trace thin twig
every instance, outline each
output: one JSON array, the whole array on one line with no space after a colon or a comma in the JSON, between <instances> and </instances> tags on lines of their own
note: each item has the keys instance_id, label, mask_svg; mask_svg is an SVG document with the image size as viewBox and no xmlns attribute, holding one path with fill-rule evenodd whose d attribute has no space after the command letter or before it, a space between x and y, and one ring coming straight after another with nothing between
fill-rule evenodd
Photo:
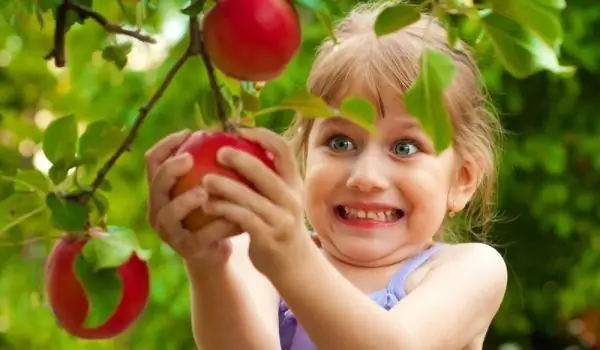
<instances>
[{"instance_id":1,"label":"thin twig","mask_svg":"<svg viewBox=\"0 0 600 350\"><path fill-rule=\"evenodd\" d=\"M121 26L111 23L103 16L97 12L84 6L77 4L68 2L67 5L68 8L78 13L83 19L90 18L94 20L99 24L105 28L106 32L126 35L137 39L144 42L151 43L156 43L155 38L139 33L139 31L135 31L126 29Z\"/></svg>"},{"instance_id":2,"label":"thin twig","mask_svg":"<svg viewBox=\"0 0 600 350\"><path fill-rule=\"evenodd\" d=\"M105 17L89 8L81 5L70 2L70 0L64 0L58 7L56 15L56 21L54 37L54 47L44 58L47 60L54 58L55 66L60 68L64 67L66 62L65 53L65 38L67 30L67 15L69 10L73 11L78 14L81 19L91 18L101 25L107 33L121 34L129 36L148 43L157 43L153 37L142 34L137 31L129 30L108 21Z\"/></svg>"},{"instance_id":3,"label":"thin twig","mask_svg":"<svg viewBox=\"0 0 600 350\"><path fill-rule=\"evenodd\" d=\"M56 20L54 36L54 47L45 57L46 61L47 60L54 58L55 66L61 68L65 66L66 59L65 56L65 45L66 25L66 21L68 9L68 5L70 4L69 0L64 0L62 4L58 6L56 16Z\"/></svg>"},{"instance_id":4,"label":"thin twig","mask_svg":"<svg viewBox=\"0 0 600 350\"><path fill-rule=\"evenodd\" d=\"M77 195L80 202L84 204L87 203L102 183L105 177L121 155L130 149L131 145L136 137L138 131L144 121L154 106L164 93L178 72L183 66L189 58L193 56L193 48L196 44L191 39L188 48L182 56L177 61L174 66L170 69L161 85L147 103L146 105L141 108L137 117L130 131L115 153L110 157L104 165L98 172L89 190Z\"/></svg>"},{"instance_id":5,"label":"thin twig","mask_svg":"<svg viewBox=\"0 0 600 350\"><path fill-rule=\"evenodd\" d=\"M237 127L229 121L226 115L225 103L225 99L218 85L214 67L210 58L206 50L205 44L203 40L200 40L200 51L199 53L206 67L210 85L215 95L215 100L219 121L223 131L232 132L237 132ZM202 38L202 31L199 25L196 25L197 37Z\"/></svg>"}]
</instances>

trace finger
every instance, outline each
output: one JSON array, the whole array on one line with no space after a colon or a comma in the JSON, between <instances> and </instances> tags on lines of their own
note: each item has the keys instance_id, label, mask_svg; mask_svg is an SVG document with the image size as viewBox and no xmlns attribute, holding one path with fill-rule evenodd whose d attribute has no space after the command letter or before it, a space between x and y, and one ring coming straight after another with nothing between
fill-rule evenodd
<instances>
[{"instance_id":1,"label":"finger","mask_svg":"<svg viewBox=\"0 0 600 350\"><path fill-rule=\"evenodd\" d=\"M150 194L149 215L154 216L155 212L172 200L169 192L179 177L189 172L193 166L193 159L191 155L186 153L180 155L167 159L158 169L154 177L151 181L150 188Z\"/></svg>"},{"instance_id":2,"label":"finger","mask_svg":"<svg viewBox=\"0 0 600 350\"><path fill-rule=\"evenodd\" d=\"M175 198L159 209L154 220L151 224L156 227L162 239L168 242L174 241L174 235L178 235L185 230L182 226L181 221L195 209L200 208L203 203L205 203L208 198L208 194L201 187L196 187Z\"/></svg>"},{"instance_id":3,"label":"finger","mask_svg":"<svg viewBox=\"0 0 600 350\"><path fill-rule=\"evenodd\" d=\"M202 206L203 209L207 214L222 217L228 221L238 225L242 230L251 234L264 233L269 231L269 226L254 212L246 208L225 200L217 199L212 199L205 202Z\"/></svg>"},{"instance_id":4,"label":"finger","mask_svg":"<svg viewBox=\"0 0 600 350\"><path fill-rule=\"evenodd\" d=\"M201 185L209 194L211 198L217 197L243 207L245 207L259 215L265 221L272 224L277 220L280 210L275 204L263 196L242 183L224 176L213 174L206 174Z\"/></svg>"},{"instance_id":5,"label":"finger","mask_svg":"<svg viewBox=\"0 0 600 350\"><path fill-rule=\"evenodd\" d=\"M175 152L178 147L188 138L191 133L190 129L187 129L171 134L163 138L145 153L145 159L147 179L148 183L150 183L160 165Z\"/></svg>"},{"instance_id":6,"label":"finger","mask_svg":"<svg viewBox=\"0 0 600 350\"><path fill-rule=\"evenodd\" d=\"M224 239L243 233L244 231L237 225L224 219L216 219L198 231L192 232L185 232L180 235L178 240L173 243L179 254L186 257L192 257L200 256L206 252L209 249L213 248L215 244Z\"/></svg>"},{"instance_id":7,"label":"finger","mask_svg":"<svg viewBox=\"0 0 600 350\"><path fill-rule=\"evenodd\" d=\"M227 146L220 149L217 156L220 163L235 170L253 184L257 191L275 204L291 209L296 204L294 199L291 196L289 185L276 173L271 169L266 166L257 158L246 152L235 149Z\"/></svg>"},{"instance_id":8,"label":"finger","mask_svg":"<svg viewBox=\"0 0 600 350\"><path fill-rule=\"evenodd\" d=\"M267 151L273 154L274 158L275 168L277 172L283 179L287 183L294 186L298 185L301 181L300 180L299 168L293 151L289 144L280 136L276 133L266 128L249 128L245 129L240 129L240 136L250 141L257 143Z\"/></svg>"}]
</instances>

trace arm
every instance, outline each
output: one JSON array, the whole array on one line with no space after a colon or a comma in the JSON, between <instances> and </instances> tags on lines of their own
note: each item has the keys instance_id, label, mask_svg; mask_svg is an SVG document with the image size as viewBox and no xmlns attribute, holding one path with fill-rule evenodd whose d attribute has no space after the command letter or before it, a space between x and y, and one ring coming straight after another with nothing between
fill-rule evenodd
<instances>
[{"instance_id":1,"label":"arm","mask_svg":"<svg viewBox=\"0 0 600 350\"><path fill-rule=\"evenodd\" d=\"M335 349L357 350L372 349L424 350L431 349L460 349L489 326L502 301L506 286L507 274L503 259L494 249L482 244L471 244L461 247L461 254L428 273L421 284L391 310L387 311L374 303L341 275L315 249L311 250L311 258L298 265L297 273L278 276L274 283L317 347L324 350Z\"/></svg>"},{"instance_id":2,"label":"arm","mask_svg":"<svg viewBox=\"0 0 600 350\"><path fill-rule=\"evenodd\" d=\"M231 238L233 249L232 255L228 262L222 266L217 267L203 268L199 266L186 265L191 287L192 311L192 321L194 336L197 346L203 350L252 349L269 350L279 349L278 322L277 306L279 298L274 289L267 279L254 268L247 255L249 237L246 233Z\"/></svg>"}]
</instances>

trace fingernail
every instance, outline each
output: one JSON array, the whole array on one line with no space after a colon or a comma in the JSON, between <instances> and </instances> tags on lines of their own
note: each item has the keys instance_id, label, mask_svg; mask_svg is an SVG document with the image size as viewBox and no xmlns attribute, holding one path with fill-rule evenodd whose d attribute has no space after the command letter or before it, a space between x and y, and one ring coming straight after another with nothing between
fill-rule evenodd
<instances>
[{"instance_id":1,"label":"fingernail","mask_svg":"<svg viewBox=\"0 0 600 350\"><path fill-rule=\"evenodd\" d=\"M179 159L183 164L188 165L192 165L193 161L193 157L188 153L187 152L178 156Z\"/></svg>"},{"instance_id":2,"label":"fingernail","mask_svg":"<svg viewBox=\"0 0 600 350\"><path fill-rule=\"evenodd\" d=\"M226 164L228 160L227 159L226 155L227 149L228 148L224 147L220 149L219 149L216 156L217 156L217 161L223 164Z\"/></svg>"},{"instance_id":3,"label":"fingernail","mask_svg":"<svg viewBox=\"0 0 600 350\"><path fill-rule=\"evenodd\" d=\"M200 199L204 199L208 197L207 193L204 189L200 187L196 187L194 190L194 194Z\"/></svg>"}]
</instances>

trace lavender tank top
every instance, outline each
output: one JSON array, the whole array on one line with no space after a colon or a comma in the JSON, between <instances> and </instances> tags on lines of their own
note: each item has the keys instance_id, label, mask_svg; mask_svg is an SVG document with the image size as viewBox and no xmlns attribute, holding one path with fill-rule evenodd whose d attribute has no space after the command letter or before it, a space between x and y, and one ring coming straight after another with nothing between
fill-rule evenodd
<instances>
[{"instance_id":1,"label":"lavender tank top","mask_svg":"<svg viewBox=\"0 0 600 350\"><path fill-rule=\"evenodd\" d=\"M419 267L444 246L442 243L438 243L408 260L392 277L387 287L374 293L369 296L371 300L387 310L389 310L406 296L404 285L408 276ZM302 326L298 322L291 310L289 309L284 300L281 300L279 307L279 329L281 350L316 350L315 346Z\"/></svg>"}]
</instances>

